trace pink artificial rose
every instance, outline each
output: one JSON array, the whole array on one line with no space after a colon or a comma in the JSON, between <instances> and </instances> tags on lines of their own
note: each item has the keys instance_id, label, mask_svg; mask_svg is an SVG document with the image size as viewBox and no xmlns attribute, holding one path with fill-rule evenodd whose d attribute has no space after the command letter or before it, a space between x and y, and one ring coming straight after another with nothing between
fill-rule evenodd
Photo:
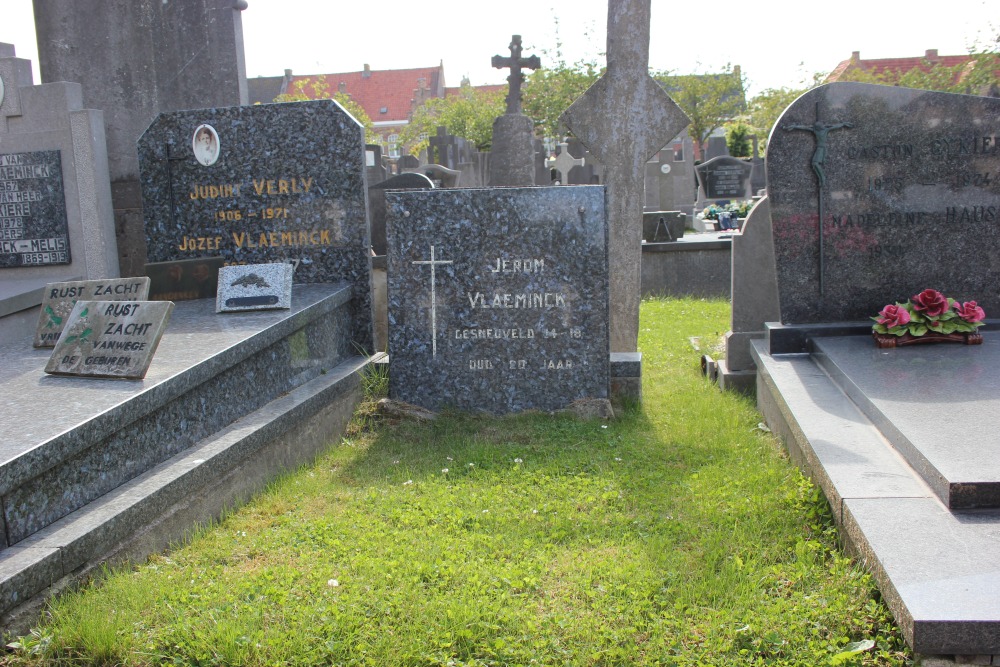
<instances>
[{"instance_id":1,"label":"pink artificial rose","mask_svg":"<svg viewBox=\"0 0 1000 667\"><path fill-rule=\"evenodd\" d=\"M910 315L905 307L896 305L886 305L879 314L878 323L890 328L906 325L910 322Z\"/></svg>"},{"instance_id":2,"label":"pink artificial rose","mask_svg":"<svg viewBox=\"0 0 1000 667\"><path fill-rule=\"evenodd\" d=\"M956 305L956 309L958 314L961 319L969 323L977 323L985 318L985 313L983 309L977 305L976 301L964 302L961 306Z\"/></svg>"},{"instance_id":3,"label":"pink artificial rose","mask_svg":"<svg viewBox=\"0 0 1000 667\"><path fill-rule=\"evenodd\" d=\"M919 294L912 297L913 308L928 317L935 319L946 313L949 309L949 304L948 300L944 295L937 291L932 289L927 289Z\"/></svg>"}]
</instances>

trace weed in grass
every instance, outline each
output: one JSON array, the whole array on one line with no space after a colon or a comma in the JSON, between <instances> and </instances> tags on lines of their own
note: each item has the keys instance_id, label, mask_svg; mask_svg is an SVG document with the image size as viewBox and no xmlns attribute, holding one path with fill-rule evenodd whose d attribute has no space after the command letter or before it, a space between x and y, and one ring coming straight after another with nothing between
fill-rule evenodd
<instances>
[{"instance_id":1,"label":"weed in grass","mask_svg":"<svg viewBox=\"0 0 1000 667\"><path fill-rule=\"evenodd\" d=\"M366 402L345 438L311 467L276 481L266 492L168 556L156 556L137 569L110 574L99 585L54 599L50 618L6 660L11 664L85 663L160 664L517 665L521 664L638 665L903 665L912 659L869 577L837 551L835 528L824 498L787 460L775 438L757 427L761 418L747 398L721 393L700 375L699 355L687 341L697 336L703 351L718 342L729 318L728 303L690 300L644 300L640 344L644 360L644 402L607 425L539 414L503 417L451 414L429 423L365 421ZM76 628L115 617L128 620L103 637L83 641Z\"/></svg>"}]
</instances>

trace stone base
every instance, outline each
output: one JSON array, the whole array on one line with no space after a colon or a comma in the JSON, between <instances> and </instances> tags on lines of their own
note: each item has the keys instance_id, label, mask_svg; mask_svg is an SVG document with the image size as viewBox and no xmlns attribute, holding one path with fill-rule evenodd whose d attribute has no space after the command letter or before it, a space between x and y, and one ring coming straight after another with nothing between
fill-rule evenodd
<instances>
[{"instance_id":1,"label":"stone base","mask_svg":"<svg viewBox=\"0 0 1000 667\"><path fill-rule=\"evenodd\" d=\"M610 353L610 382L609 393L612 404L616 412L630 405L641 404L642 399L641 374L641 353L636 351L631 353Z\"/></svg>"},{"instance_id":2,"label":"stone base","mask_svg":"<svg viewBox=\"0 0 1000 667\"><path fill-rule=\"evenodd\" d=\"M22 629L33 621L41 599L111 558L140 558L186 536L197 523L207 522L265 485L274 475L307 462L343 429L362 393L357 374L369 361L354 354L350 340L352 301L349 285L295 285L292 310L215 315L213 299L179 302L144 381L120 381L44 376L42 369L51 351L31 349L31 340L5 341L0 350L0 382L10 409L0 419L0 439L7 451L0 475L4 530L10 544L0 552L0 623L6 631Z\"/></svg>"},{"instance_id":3,"label":"stone base","mask_svg":"<svg viewBox=\"0 0 1000 667\"><path fill-rule=\"evenodd\" d=\"M718 360L716 364L717 381L720 389L734 391L752 397L756 395L756 370L744 370L736 371L729 369L727 362L724 360Z\"/></svg>"},{"instance_id":4,"label":"stone base","mask_svg":"<svg viewBox=\"0 0 1000 667\"><path fill-rule=\"evenodd\" d=\"M942 413L957 423L968 425L968 419L954 414L958 408L967 408L988 421L997 398L972 400L963 397L970 376L979 378L976 384L983 385L991 375L957 372L946 382L926 382L936 393L897 404L912 407L920 415L904 424L872 418L842 386L847 379L859 380L854 369L843 379L832 378L828 370L830 346L821 354L769 354L768 341L756 340L751 344L757 367L757 405L770 429L783 440L791 457L825 493L846 548L872 574L907 643L923 656L959 656L955 664L990 664L1000 652L1000 577L995 556L1000 552L1000 508L950 511L922 477L928 471L909 464L889 442L904 427L931 430ZM988 368L996 368L992 359L983 360L991 345L988 337L983 348L959 348L948 358L951 364L978 359ZM877 352L869 336L863 336L869 361L891 352ZM988 460L993 441L987 437L976 440ZM925 374L936 365L926 358L914 365ZM886 384L881 384L878 399L895 400ZM864 363L864 375L882 364ZM923 665L941 665L937 658L927 658ZM892 351L905 356L911 349Z\"/></svg>"},{"instance_id":5,"label":"stone base","mask_svg":"<svg viewBox=\"0 0 1000 667\"><path fill-rule=\"evenodd\" d=\"M489 186L535 186L534 123L530 118L522 114L506 114L496 118L493 124L492 147L490 152L489 171Z\"/></svg>"}]
</instances>

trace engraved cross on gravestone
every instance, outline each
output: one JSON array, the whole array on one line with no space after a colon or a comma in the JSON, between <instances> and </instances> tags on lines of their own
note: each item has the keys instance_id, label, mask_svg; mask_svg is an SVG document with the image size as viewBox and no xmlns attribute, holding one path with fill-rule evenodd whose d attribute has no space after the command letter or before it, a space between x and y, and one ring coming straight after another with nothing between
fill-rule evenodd
<instances>
[{"instance_id":1,"label":"engraved cross on gravestone","mask_svg":"<svg viewBox=\"0 0 1000 667\"><path fill-rule=\"evenodd\" d=\"M492 59L492 67L500 69L510 67L511 73L507 79L509 83L509 90L506 99L506 114L521 114L521 86L525 78L521 71L522 67L527 69L536 70L540 68L540 60L538 56L531 56L527 58L521 58L521 35L513 35L509 48L512 56L508 57L496 55Z\"/></svg>"},{"instance_id":2,"label":"engraved cross on gravestone","mask_svg":"<svg viewBox=\"0 0 1000 667\"><path fill-rule=\"evenodd\" d=\"M432 357L436 357L437 343L436 282L436 265L452 264L453 260L443 260L435 259L435 246L430 244L430 260L424 260L412 261L411 263L415 265L430 265L431 285L430 293L431 295L431 320L432 342Z\"/></svg>"},{"instance_id":3,"label":"engraved cross on gravestone","mask_svg":"<svg viewBox=\"0 0 1000 667\"><path fill-rule=\"evenodd\" d=\"M606 73L564 112L561 119L604 166L610 230L611 352L635 352L637 347L640 288L641 237L645 163L663 146L687 126L690 120L648 73L650 25L650 0L609 0Z\"/></svg>"}]
</instances>

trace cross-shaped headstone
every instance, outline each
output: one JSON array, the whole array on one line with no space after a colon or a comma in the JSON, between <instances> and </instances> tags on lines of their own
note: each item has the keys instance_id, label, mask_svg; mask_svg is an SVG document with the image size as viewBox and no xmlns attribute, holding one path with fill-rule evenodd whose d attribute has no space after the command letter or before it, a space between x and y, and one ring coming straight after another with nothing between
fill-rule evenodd
<instances>
[{"instance_id":1,"label":"cross-shaped headstone","mask_svg":"<svg viewBox=\"0 0 1000 667\"><path fill-rule=\"evenodd\" d=\"M19 87L32 86L32 74L30 61L16 57L14 46L9 44L0 43L0 133L7 133L7 118L22 115L20 92Z\"/></svg>"},{"instance_id":2,"label":"cross-shaped headstone","mask_svg":"<svg viewBox=\"0 0 1000 667\"><path fill-rule=\"evenodd\" d=\"M539 56L533 56L526 58L521 57L521 35L513 35L509 47L512 56L506 57L495 55L492 59L492 67L500 69L510 67L511 73L507 79L509 83L509 90L506 99L506 114L521 114L521 85L525 79L520 69L524 68L535 70L541 68Z\"/></svg>"},{"instance_id":3,"label":"cross-shaped headstone","mask_svg":"<svg viewBox=\"0 0 1000 667\"><path fill-rule=\"evenodd\" d=\"M548 161L549 166L555 168L559 175L559 180L560 184L564 185L568 183L570 169L576 166L582 166L586 163L584 158L573 158L569 151L567 142L558 143L560 150L557 157Z\"/></svg>"},{"instance_id":4,"label":"cross-shaped headstone","mask_svg":"<svg viewBox=\"0 0 1000 667\"><path fill-rule=\"evenodd\" d=\"M438 126L436 135L429 138L428 157L428 162L438 164L453 169L457 166L457 154L456 137L448 134L445 126Z\"/></svg>"},{"instance_id":5,"label":"cross-shaped headstone","mask_svg":"<svg viewBox=\"0 0 1000 667\"><path fill-rule=\"evenodd\" d=\"M650 29L650 0L609 0L607 40L607 69L603 76L563 113L561 119L604 166L609 220L610 304L611 352L635 352L637 348L640 289L641 237L645 164L655 153L688 125L689 119L648 73L648 60Z\"/></svg>"}]
</instances>

